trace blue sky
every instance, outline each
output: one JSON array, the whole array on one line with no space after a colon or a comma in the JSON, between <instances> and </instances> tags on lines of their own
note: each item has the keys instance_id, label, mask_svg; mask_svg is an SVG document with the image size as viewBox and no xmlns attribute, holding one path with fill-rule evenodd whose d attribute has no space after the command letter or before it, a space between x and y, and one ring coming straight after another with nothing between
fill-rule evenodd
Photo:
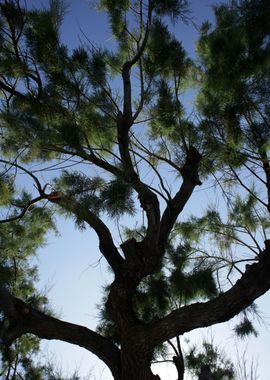
<instances>
[{"instance_id":1,"label":"blue sky","mask_svg":"<svg viewBox=\"0 0 270 380\"><path fill-rule=\"evenodd\" d=\"M40 287L49 289L49 297L52 301L52 305L60 317L66 320L94 328L97 321L97 310L96 306L99 302L102 288L110 278L104 259L100 261L100 256L97 239L93 231L87 231L81 232L75 229L72 221L59 217L59 237L52 234L48 237L48 245L44 248L40 249L38 261L40 268ZM80 0L71 0L62 29L62 39L71 48L76 47L80 41L86 41L83 33L94 43L109 48L113 43L105 14L95 12L93 5L94 1ZM61 342L44 342L42 347L46 360L49 351L55 352L55 359L67 372L79 367L83 375L93 368L91 379L112 379L102 364L97 364L98 360L86 351ZM236 342L241 353L248 343L248 360L252 357L258 360L260 380L269 380L267 364L270 341L270 333L263 327L258 326L261 333L258 339L252 338L242 343ZM231 322L211 329L215 342L226 349L229 356L233 358L236 354L234 337L230 329L234 324ZM186 25L180 23L171 27L182 42L190 56L194 57L194 49L197 36L196 28L192 24ZM205 0L192 0L191 6L193 22L198 26L204 21L212 18L211 1ZM269 300L269 293L257 301L267 320L270 315ZM211 193L202 198L202 192L194 194L192 205L200 206L211 199ZM162 380L168 380L176 377L166 367L161 376ZM46 5L47 1L31 0L26 0L26 4L39 6L42 4ZM188 335L195 339L201 339L203 332L199 331Z\"/></svg>"}]
</instances>

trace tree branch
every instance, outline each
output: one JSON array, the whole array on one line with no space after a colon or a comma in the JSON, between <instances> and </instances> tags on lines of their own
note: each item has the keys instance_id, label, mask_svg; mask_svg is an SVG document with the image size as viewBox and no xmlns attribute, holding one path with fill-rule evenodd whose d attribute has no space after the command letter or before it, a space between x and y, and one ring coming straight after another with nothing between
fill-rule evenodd
<instances>
[{"instance_id":1,"label":"tree branch","mask_svg":"<svg viewBox=\"0 0 270 380\"><path fill-rule=\"evenodd\" d=\"M130 130L129 113L126 117L124 114L120 113L118 117L117 128L118 134L118 138L119 150L126 179L138 194L141 206L146 213L148 221L148 225L146 238L148 239L156 238L157 234L159 230L160 219L160 215L159 202L157 197L155 193L149 189L147 185L141 181L137 173L135 172L134 167L130 154L130 146L129 128ZM154 245L158 242L155 240Z\"/></svg>"},{"instance_id":2,"label":"tree branch","mask_svg":"<svg viewBox=\"0 0 270 380\"><path fill-rule=\"evenodd\" d=\"M28 202L27 203L27 204L23 206L22 211L18 214L12 217L0 220L0 224L6 223L21 219L26 213L32 205L38 202L43 199L45 198L43 197L45 196L41 195L35 198L34 198Z\"/></svg>"},{"instance_id":3,"label":"tree branch","mask_svg":"<svg viewBox=\"0 0 270 380\"><path fill-rule=\"evenodd\" d=\"M241 179L239 175L237 174L236 170L234 170L230 165L230 169L233 173L236 179L245 190L260 203L267 208L268 208L268 204L263 201L247 186L244 183Z\"/></svg>"},{"instance_id":4,"label":"tree branch","mask_svg":"<svg viewBox=\"0 0 270 380\"><path fill-rule=\"evenodd\" d=\"M267 209L270 213L270 166L268 157L266 151L265 152L264 150L260 152L262 164L263 164L263 168L265 175L266 179L267 197L268 201L267 205Z\"/></svg>"},{"instance_id":5,"label":"tree branch","mask_svg":"<svg viewBox=\"0 0 270 380\"><path fill-rule=\"evenodd\" d=\"M251 265L247 265L245 273L242 276L230 289L214 299L204 303L200 302L185 306L173 311L164 318L152 324L149 328L149 338L154 346L159 344L164 341L185 333L197 328L208 327L208 326L227 321L236 315L242 310L246 308L251 304L259 297L269 290L270 286L270 240L265 240L265 249L260 256L259 262Z\"/></svg>"},{"instance_id":6,"label":"tree branch","mask_svg":"<svg viewBox=\"0 0 270 380\"><path fill-rule=\"evenodd\" d=\"M22 93L18 91L13 87L6 84L1 80L0 81L0 90L3 90L1 91L6 92L13 96L15 96L21 99L25 99L28 97Z\"/></svg>"},{"instance_id":7,"label":"tree branch","mask_svg":"<svg viewBox=\"0 0 270 380\"><path fill-rule=\"evenodd\" d=\"M54 339L63 341L80 346L96 355L107 364L116 379L120 369L120 357L119 350L112 342L93 331L85 327L63 321L47 315L33 308L29 305L21 300L11 295L7 289L0 287L0 310L9 320L8 324L0 329L2 341L8 346L15 340L24 334L30 333L35 335L42 339L46 339L50 340Z\"/></svg>"},{"instance_id":8,"label":"tree branch","mask_svg":"<svg viewBox=\"0 0 270 380\"><path fill-rule=\"evenodd\" d=\"M86 222L89 226L93 228L97 234L99 239L99 247L101 252L106 259L113 270L116 276L121 274L121 270L124 260L119 253L113 241L110 231L103 221L91 211L84 206L77 202L73 198L72 200L67 197L63 197L60 202L57 202L58 204L68 211L71 212L79 218Z\"/></svg>"},{"instance_id":9,"label":"tree branch","mask_svg":"<svg viewBox=\"0 0 270 380\"><path fill-rule=\"evenodd\" d=\"M163 250L166 245L169 235L179 215L183 209L192 194L194 189L196 185L201 185L198 174L199 164L202 158L196 148L190 147L188 152L185 164L181 170L183 181L181 186L179 190L173 198L173 199L169 201L161 219L160 232L159 240L159 244L162 249Z\"/></svg>"},{"instance_id":10,"label":"tree branch","mask_svg":"<svg viewBox=\"0 0 270 380\"><path fill-rule=\"evenodd\" d=\"M17 168L21 170L27 174L33 179L36 184L36 187L41 195L44 190L41 185L37 177L30 171L24 167L18 164L17 162L13 161L13 162L2 159L0 159L0 163L2 163L6 165L11 165L9 166Z\"/></svg>"},{"instance_id":11,"label":"tree branch","mask_svg":"<svg viewBox=\"0 0 270 380\"><path fill-rule=\"evenodd\" d=\"M129 64L129 68L130 67L137 63L140 59L141 58L146 46L148 40L151 24L151 22L153 7L152 1L150 0L148 6L148 11L147 20L144 37L140 47L138 48L137 52L133 58L129 61L127 63Z\"/></svg>"}]
</instances>

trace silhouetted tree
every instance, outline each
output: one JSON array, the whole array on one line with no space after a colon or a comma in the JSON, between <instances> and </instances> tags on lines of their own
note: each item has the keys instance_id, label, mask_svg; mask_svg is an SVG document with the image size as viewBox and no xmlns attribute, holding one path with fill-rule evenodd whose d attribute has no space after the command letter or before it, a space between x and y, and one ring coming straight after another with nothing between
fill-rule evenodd
<instances>
[{"instance_id":1,"label":"silhouetted tree","mask_svg":"<svg viewBox=\"0 0 270 380\"><path fill-rule=\"evenodd\" d=\"M268 238L270 201L269 130L269 21L270 5L268 1L236 1L215 7L216 25L213 29L207 24L203 25L198 46L199 63L192 63L166 23L170 20L177 21L186 16L186 1L182 0L120 0L100 0L100 8L107 13L115 43L111 51L83 44L72 51L61 42L60 29L65 9L62 1L51 0L48 9L26 9L21 1L7 0L0 3L0 20L1 160L2 167L1 190L3 217L1 235L5 240L5 229L11 224L17 229L38 210L38 222L28 230L36 237L35 228L43 227L44 216L57 211L74 218L80 228L92 227L98 237L100 250L115 276L108 289L104 309L114 333L109 336L51 316L26 294L16 294L7 279L1 283L0 307L2 318L0 335L5 347L9 347L20 338L30 334L42 339L57 339L83 347L98 356L108 366L115 380L157 379L150 366L156 348L166 341L200 327L205 327L228 320L249 306L270 288L270 246ZM196 189L212 177L221 188L225 201L219 209L211 207L202 215L196 203L193 208L196 215L186 219L184 211ZM142 225L138 229L139 235L130 237L117 246L106 220L117 221L124 215L134 215L142 209ZM150 309L137 302L138 297L149 298L149 281L167 282L174 278L166 292L160 295L159 311L164 301L163 314ZM185 111L181 91L195 83L198 87L198 117L192 120ZM207 272L207 281L215 276L218 285L216 295L205 302L192 302ZM59 167L58 176L47 185L29 166L38 161ZM181 260L184 245L179 243L189 245L190 273L183 273L180 262L167 266L166 253L171 241L175 250L175 260ZM21 192L15 186L18 172L23 173L34 182L36 194ZM70 159L85 166L61 170L61 164ZM181 297L189 295L184 303L170 304L172 290ZM2 246L5 253L10 244Z\"/></svg>"}]
</instances>

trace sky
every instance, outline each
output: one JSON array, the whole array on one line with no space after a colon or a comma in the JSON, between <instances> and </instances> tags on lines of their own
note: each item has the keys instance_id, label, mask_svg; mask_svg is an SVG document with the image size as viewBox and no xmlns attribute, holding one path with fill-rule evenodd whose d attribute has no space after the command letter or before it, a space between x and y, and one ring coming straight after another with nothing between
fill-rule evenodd
<instances>
[{"instance_id":1,"label":"sky","mask_svg":"<svg viewBox=\"0 0 270 380\"><path fill-rule=\"evenodd\" d=\"M100 301L102 287L109 282L111 276L104 261L100 257L98 249L98 242L94 232L89 230L82 232L74 228L74 223L59 216L58 221L59 236L52 233L48 236L48 244L43 248L39 250L38 263L40 270L40 288L47 291L51 304L60 318L94 329L97 322L97 305ZM109 48L113 43L105 15L94 10L93 2L85 0L71 0L62 28L62 40L71 48L76 47L79 41L85 41L84 34L92 42ZM235 358L237 354L236 346L241 354L247 348L247 360L251 362L251 358L258 362L259 380L269 380L268 366L270 345L270 333L265 326L257 326L260 333L258 338L251 338L241 343L232 336L233 321L207 330L202 330L187 334L192 342L199 341L204 337L213 337L216 344L225 349L229 357ZM42 345L42 357L46 360L52 360L67 373L79 368L79 373L86 376L91 371L91 380L108 380L112 378L109 371L105 367L96 357L83 349L72 346L66 343L44 341ZM195 25L199 26L204 21L212 19L211 1L205 0L192 0L191 4L193 23L186 25L182 23L175 24L172 28L185 47L189 55L194 57L195 43L197 36ZM270 317L269 294L265 294L257 303L262 311L267 323ZM156 369L162 380L167 380L177 378L173 368L165 366ZM206 202L211 200L211 193L202 198L202 192L196 192L193 197L192 204L201 207ZM26 0L26 4L38 6L42 4L46 5L47 1L43 0Z\"/></svg>"}]
</instances>

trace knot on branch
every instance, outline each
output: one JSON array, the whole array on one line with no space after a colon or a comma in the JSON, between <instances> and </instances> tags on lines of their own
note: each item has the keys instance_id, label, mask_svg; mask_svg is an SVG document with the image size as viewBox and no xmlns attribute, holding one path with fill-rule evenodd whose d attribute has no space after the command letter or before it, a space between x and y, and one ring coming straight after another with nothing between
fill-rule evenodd
<instances>
[{"instance_id":1,"label":"knot on branch","mask_svg":"<svg viewBox=\"0 0 270 380\"><path fill-rule=\"evenodd\" d=\"M133 62L127 61L123 64L122 69L122 76L129 75L132 63Z\"/></svg>"},{"instance_id":2,"label":"knot on branch","mask_svg":"<svg viewBox=\"0 0 270 380\"><path fill-rule=\"evenodd\" d=\"M249 265L247 264L245 268L245 272L242 277L242 279L244 278L251 282L252 281L257 282L255 281L259 281L263 282L266 281L270 286L270 275L269 277L270 269L270 240L266 240L265 243L265 248L259 255L259 261L253 264Z\"/></svg>"},{"instance_id":3,"label":"knot on branch","mask_svg":"<svg viewBox=\"0 0 270 380\"><path fill-rule=\"evenodd\" d=\"M150 199L146 197L145 198L139 197L140 205L143 209L143 210L147 212L151 210L153 204L152 199Z\"/></svg>"},{"instance_id":4,"label":"knot on branch","mask_svg":"<svg viewBox=\"0 0 270 380\"><path fill-rule=\"evenodd\" d=\"M6 318L12 318L21 317L19 316L27 317L31 313L31 309L26 303L19 299L18 299L11 294L5 287L0 287L0 310Z\"/></svg>"},{"instance_id":5,"label":"knot on branch","mask_svg":"<svg viewBox=\"0 0 270 380\"><path fill-rule=\"evenodd\" d=\"M180 171L184 179L189 179L195 185L202 185L202 182L200 181L198 171L199 173L199 167L202 156L198 151L196 148L191 146L188 151L187 154L186 160L184 165L181 169Z\"/></svg>"},{"instance_id":6,"label":"knot on branch","mask_svg":"<svg viewBox=\"0 0 270 380\"><path fill-rule=\"evenodd\" d=\"M54 191L48 194L44 194L43 196L44 198L50 200L48 201L54 202L58 201L62 198L63 194L61 191Z\"/></svg>"},{"instance_id":7,"label":"knot on branch","mask_svg":"<svg viewBox=\"0 0 270 380\"><path fill-rule=\"evenodd\" d=\"M16 299L15 306L16 311L18 312L20 316L24 317L28 317L31 313L31 308L24 302L18 299Z\"/></svg>"}]
</instances>

